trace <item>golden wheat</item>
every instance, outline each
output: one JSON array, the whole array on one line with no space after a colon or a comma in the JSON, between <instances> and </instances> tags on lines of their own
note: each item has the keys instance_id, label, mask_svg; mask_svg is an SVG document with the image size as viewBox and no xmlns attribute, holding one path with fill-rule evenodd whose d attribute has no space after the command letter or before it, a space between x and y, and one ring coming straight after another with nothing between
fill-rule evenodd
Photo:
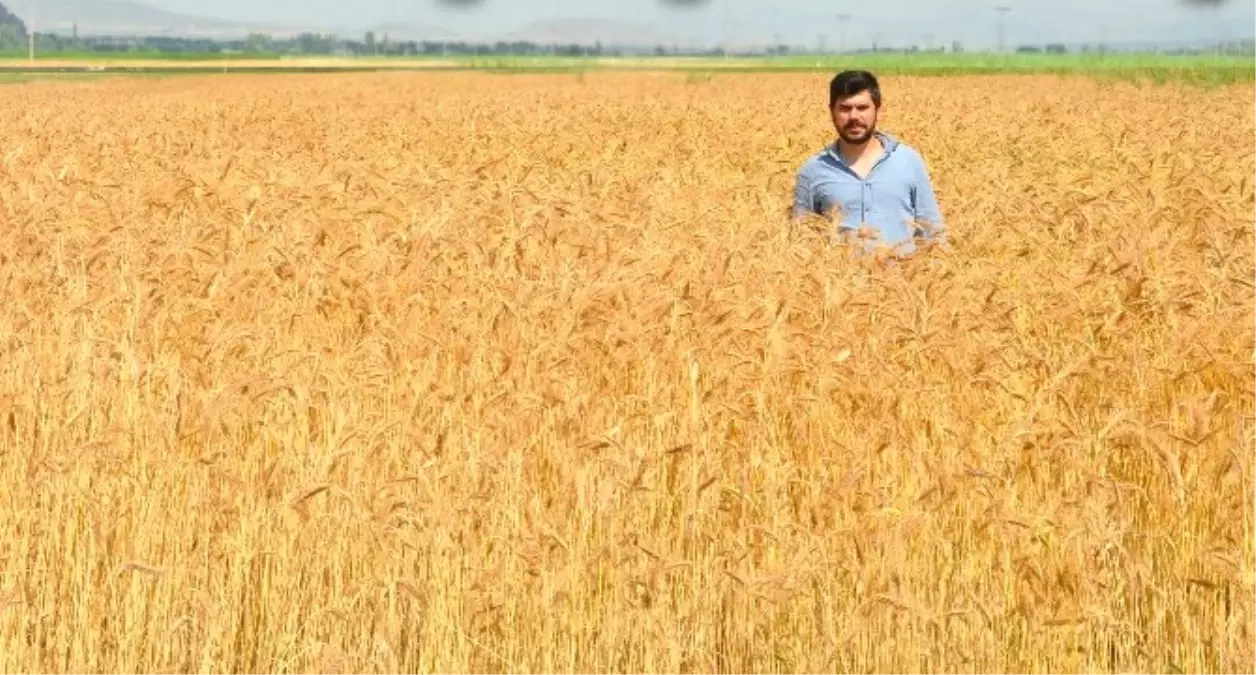
<instances>
[{"instance_id":1,"label":"golden wheat","mask_svg":"<svg viewBox=\"0 0 1256 675\"><path fill-rule=\"evenodd\" d=\"M948 220L955 249L887 268L854 259L784 219L796 166L830 138L824 76L517 75L391 73L7 86L0 104L0 613L0 667L7 671L937 671L1237 671L1253 667L1253 174L1256 169L1250 84L1205 92L1049 78L887 78L883 125L924 152Z\"/></svg>"}]
</instances>

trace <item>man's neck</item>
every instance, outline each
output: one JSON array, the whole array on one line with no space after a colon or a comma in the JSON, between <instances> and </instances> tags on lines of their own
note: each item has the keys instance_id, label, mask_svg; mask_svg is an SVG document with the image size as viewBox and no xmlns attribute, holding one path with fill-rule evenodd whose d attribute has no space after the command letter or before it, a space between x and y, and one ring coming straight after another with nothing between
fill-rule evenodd
<instances>
[{"instance_id":1,"label":"man's neck","mask_svg":"<svg viewBox=\"0 0 1256 675\"><path fill-rule=\"evenodd\" d=\"M844 141L839 138L837 142L837 150L842 159L849 164L857 162L866 156L879 154L883 150L883 146L878 136L874 133L867 141L861 144L851 144Z\"/></svg>"}]
</instances>

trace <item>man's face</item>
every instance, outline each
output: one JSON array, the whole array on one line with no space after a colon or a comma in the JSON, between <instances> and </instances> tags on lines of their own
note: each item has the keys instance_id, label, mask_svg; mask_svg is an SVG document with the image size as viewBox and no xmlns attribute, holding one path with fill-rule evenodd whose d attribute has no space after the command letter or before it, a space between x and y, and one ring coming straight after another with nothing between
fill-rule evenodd
<instances>
[{"instance_id":1,"label":"man's face","mask_svg":"<svg viewBox=\"0 0 1256 675\"><path fill-rule=\"evenodd\" d=\"M833 121L841 139L847 143L860 144L868 141L876 128L878 111L873 102L870 92L864 91L857 94L837 101L832 109Z\"/></svg>"}]
</instances>

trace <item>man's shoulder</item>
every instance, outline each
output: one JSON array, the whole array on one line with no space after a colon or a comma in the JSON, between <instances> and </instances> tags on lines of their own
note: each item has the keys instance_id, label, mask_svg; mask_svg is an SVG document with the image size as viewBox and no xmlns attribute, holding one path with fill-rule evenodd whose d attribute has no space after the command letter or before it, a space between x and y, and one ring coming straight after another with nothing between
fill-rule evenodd
<instances>
[{"instance_id":1,"label":"man's shoulder","mask_svg":"<svg viewBox=\"0 0 1256 675\"><path fill-rule=\"evenodd\" d=\"M898 138L894 137L893 144L893 154L897 156L901 160L916 164L924 164L924 159L923 154L913 145Z\"/></svg>"},{"instance_id":2,"label":"man's shoulder","mask_svg":"<svg viewBox=\"0 0 1256 675\"><path fill-rule=\"evenodd\" d=\"M883 143L888 144L895 155L901 153L905 158L914 159L922 156L915 146L895 135L883 133Z\"/></svg>"},{"instance_id":3,"label":"man's shoulder","mask_svg":"<svg viewBox=\"0 0 1256 675\"><path fill-rule=\"evenodd\" d=\"M831 147L826 147L817 151L805 158L797 170L800 175L814 175L824 173L835 169L835 162L831 153Z\"/></svg>"}]
</instances>

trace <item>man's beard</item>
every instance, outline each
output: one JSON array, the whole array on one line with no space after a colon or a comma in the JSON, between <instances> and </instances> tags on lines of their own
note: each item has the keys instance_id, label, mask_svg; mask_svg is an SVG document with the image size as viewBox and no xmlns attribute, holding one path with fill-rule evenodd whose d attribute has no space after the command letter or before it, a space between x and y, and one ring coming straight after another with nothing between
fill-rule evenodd
<instances>
[{"instance_id":1,"label":"man's beard","mask_svg":"<svg viewBox=\"0 0 1256 675\"><path fill-rule=\"evenodd\" d=\"M870 140L876 128L875 122L867 127L849 124L839 130L839 136L844 142L852 144L862 144Z\"/></svg>"}]
</instances>

